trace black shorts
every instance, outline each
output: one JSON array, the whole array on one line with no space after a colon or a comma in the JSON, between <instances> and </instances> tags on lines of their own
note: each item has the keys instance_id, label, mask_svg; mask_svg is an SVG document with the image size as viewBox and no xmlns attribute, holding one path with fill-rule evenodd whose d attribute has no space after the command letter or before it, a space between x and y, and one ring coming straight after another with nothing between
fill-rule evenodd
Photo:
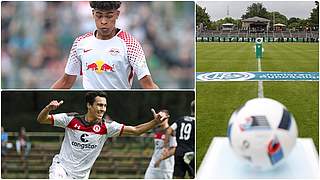
<instances>
[{"instance_id":1,"label":"black shorts","mask_svg":"<svg viewBox=\"0 0 320 180\"><path fill-rule=\"evenodd\" d=\"M194 166L195 168L195 163L194 159L189 163L191 164L186 164L184 161L183 156L175 156L175 157L174 174L172 175L176 178L184 178L186 174L187 171L189 176L189 177L193 179L195 177L195 173Z\"/></svg>"}]
</instances>

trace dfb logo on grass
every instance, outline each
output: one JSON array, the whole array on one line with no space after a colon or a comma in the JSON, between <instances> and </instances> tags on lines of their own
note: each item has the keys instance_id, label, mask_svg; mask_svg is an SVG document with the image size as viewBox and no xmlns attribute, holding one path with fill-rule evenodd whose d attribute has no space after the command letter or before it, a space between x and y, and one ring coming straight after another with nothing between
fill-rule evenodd
<instances>
[{"instance_id":1,"label":"dfb logo on grass","mask_svg":"<svg viewBox=\"0 0 320 180\"><path fill-rule=\"evenodd\" d=\"M249 80L255 77L256 76L252 73L246 72L210 72L206 73L200 73L197 75L197 79L199 80L206 81L238 81Z\"/></svg>"}]
</instances>

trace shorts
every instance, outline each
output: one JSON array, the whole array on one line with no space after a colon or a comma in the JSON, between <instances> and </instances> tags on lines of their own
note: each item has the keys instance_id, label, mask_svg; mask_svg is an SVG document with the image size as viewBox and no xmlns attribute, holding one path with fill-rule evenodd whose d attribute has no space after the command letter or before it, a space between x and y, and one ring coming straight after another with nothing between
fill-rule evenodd
<instances>
[{"instance_id":1,"label":"shorts","mask_svg":"<svg viewBox=\"0 0 320 180\"><path fill-rule=\"evenodd\" d=\"M185 156L175 156L175 157L174 174L173 174L175 178L184 178L186 174L187 171L189 176L189 177L193 179L195 177L195 173L194 166L195 168L195 163L194 159L188 164L185 163L183 157Z\"/></svg>"},{"instance_id":2,"label":"shorts","mask_svg":"<svg viewBox=\"0 0 320 180\"><path fill-rule=\"evenodd\" d=\"M60 160L59 155L55 155L53 159L53 161L49 169L49 179L89 179L90 171L85 171L85 174L81 172L77 171L78 172L71 172L66 170L62 164Z\"/></svg>"},{"instance_id":3,"label":"shorts","mask_svg":"<svg viewBox=\"0 0 320 180\"><path fill-rule=\"evenodd\" d=\"M68 176L67 172L65 170L59 162L57 162L53 161L53 162L49 169L49 179L73 179L72 177Z\"/></svg>"},{"instance_id":4,"label":"shorts","mask_svg":"<svg viewBox=\"0 0 320 180\"><path fill-rule=\"evenodd\" d=\"M146 171L144 179L172 179L173 175L173 172L164 171L160 169L152 168L147 168L147 171Z\"/></svg>"}]
</instances>

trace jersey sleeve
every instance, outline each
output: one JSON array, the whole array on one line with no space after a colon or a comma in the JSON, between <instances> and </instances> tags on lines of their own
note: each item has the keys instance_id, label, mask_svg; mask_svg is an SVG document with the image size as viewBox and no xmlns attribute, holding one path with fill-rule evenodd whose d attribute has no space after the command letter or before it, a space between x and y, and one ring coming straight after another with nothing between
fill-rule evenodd
<instances>
[{"instance_id":1,"label":"jersey sleeve","mask_svg":"<svg viewBox=\"0 0 320 180\"><path fill-rule=\"evenodd\" d=\"M169 143L169 147L177 147L177 143L176 138L175 136L170 136Z\"/></svg>"},{"instance_id":2,"label":"jersey sleeve","mask_svg":"<svg viewBox=\"0 0 320 180\"><path fill-rule=\"evenodd\" d=\"M67 126L72 119L74 117L70 116L69 116L65 113L59 113L61 114L57 114L51 115L53 120L52 125L57 127L61 127L63 128L67 127Z\"/></svg>"},{"instance_id":3,"label":"jersey sleeve","mask_svg":"<svg viewBox=\"0 0 320 180\"><path fill-rule=\"evenodd\" d=\"M74 42L70 52L69 56L65 69L65 73L69 75L81 75L81 61L78 54L78 48L80 40L78 37Z\"/></svg>"},{"instance_id":4,"label":"jersey sleeve","mask_svg":"<svg viewBox=\"0 0 320 180\"><path fill-rule=\"evenodd\" d=\"M106 124L107 132L107 136L110 137L120 136L122 133L124 126L123 124L118 123L114 121L110 122L107 122Z\"/></svg>"},{"instance_id":5,"label":"jersey sleeve","mask_svg":"<svg viewBox=\"0 0 320 180\"><path fill-rule=\"evenodd\" d=\"M175 131L177 128L177 123L175 121L170 127Z\"/></svg>"},{"instance_id":6,"label":"jersey sleeve","mask_svg":"<svg viewBox=\"0 0 320 180\"><path fill-rule=\"evenodd\" d=\"M120 38L126 43L128 60L134 71L137 74L138 80L142 79L144 76L149 75L150 75L150 72L148 68L144 52L140 43L134 37L129 34L125 32L121 32L119 35Z\"/></svg>"},{"instance_id":7,"label":"jersey sleeve","mask_svg":"<svg viewBox=\"0 0 320 180\"><path fill-rule=\"evenodd\" d=\"M128 50L128 55L129 61L135 73L137 74L138 80L142 79L145 76L150 74L146 61L145 55L143 50L139 42L135 40L135 41L130 48L133 50L129 51Z\"/></svg>"}]
</instances>

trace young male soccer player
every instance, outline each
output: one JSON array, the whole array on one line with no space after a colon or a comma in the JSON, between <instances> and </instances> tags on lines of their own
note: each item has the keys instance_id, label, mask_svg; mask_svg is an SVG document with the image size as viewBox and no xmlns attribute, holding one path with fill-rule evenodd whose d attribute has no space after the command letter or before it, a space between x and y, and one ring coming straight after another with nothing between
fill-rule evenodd
<instances>
[{"instance_id":1,"label":"young male soccer player","mask_svg":"<svg viewBox=\"0 0 320 180\"><path fill-rule=\"evenodd\" d=\"M65 128L65 136L61 148L60 153L54 156L49 172L49 179L78 179L89 178L90 171L104 144L107 138L116 136L132 134L139 135L153 128L169 117L161 112L157 114L152 108L154 119L146 123L135 126L125 126L114 121L106 120L103 117L106 111L107 105L107 95L102 92L89 92L86 95L87 114L83 115L78 115L65 113L48 115L51 111L57 109L64 101L59 102L55 100L50 102L38 115L37 121L42 124L51 124L54 126Z\"/></svg>"},{"instance_id":2,"label":"young male soccer player","mask_svg":"<svg viewBox=\"0 0 320 180\"><path fill-rule=\"evenodd\" d=\"M178 119L167 129L167 133L165 141L165 147L168 148L168 135L173 134L175 132L177 140L177 146L176 151L174 156L175 160L174 169L174 175L173 173L174 178L181 179L185 177L187 171L189 176L192 180L195 176L195 171L194 167L195 167L194 155L195 149L194 151L195 139L194 131L195 125L195 120L194 116L195 108L195 103L193 100L191 103L191 116L184 116Z\"/></svg>"},{"instance_id":3,"label":"young male soccer player","mask_svg":"<svg viewBox=\"0 0 320 180\"><path fill-rule=\"evenodd\" d=\"M67 89L72 87L78 75L83 75L83 89L131 89L134 74L136 74L142 88L151 89L158 89L158 87L153 81L147 65L143 49L138 41L128 33L115 27L116 21L120 13L118 9L120 8L121 2L117 1L91 1L90 4L94 20L95 20L96 28L95 32L90 32L77 38L74 42L65 69L65 74L53 84L51 88L56 89Z\"/></svg>"},{"instance_id":4,"label":"young male soccer player","mask_svg":"<svg viewBox=\"0 0 320 180\"><path fill-rule=\"evenodd\" d=\"M169 128L168 119L166 119L161 123L159 127L155 129L154 140L155 147L154 148L154 152L152 156L152 158L148 167L145 174L145 179L172 179L173 175L174 167L174 154L176 149L177 143L175 136L169 135L168 139L169 141L169 148L167 149L164 148L164 142L167 128ZM162 110L159 112L162 112L169 116L169 112L166 110Z\"/></svg>"}]
</instances>

